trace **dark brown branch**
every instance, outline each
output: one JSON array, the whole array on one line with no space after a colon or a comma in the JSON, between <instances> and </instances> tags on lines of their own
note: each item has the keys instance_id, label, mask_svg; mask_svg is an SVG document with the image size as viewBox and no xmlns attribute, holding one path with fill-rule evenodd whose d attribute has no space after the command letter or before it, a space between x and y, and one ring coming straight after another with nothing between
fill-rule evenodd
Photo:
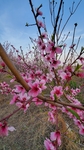
<instances>
[{"instance_id":1,"label":"dark brown branch","mask_svg":"<svg viewBox=\"0 0 84 150\"><path fill-rule=\"evenodd\" d=\"M55 43L55 36L57 28L57 26L58 22L61 9L63 2L63 0L60 0L60 3L57 15L56 20L54 27L53 35L53 39L54 41L53 42Z\"/></svg>"},{"instance_id":2,"label":"dark brown branch","mask_svg":"<svg viewBox=\"0 0 84 150\"><path fill-rule=\"evenodd\" d=\"M34 16L35 21L38 29L39 34L41 37L41 31L39 26L38 26L36 14L35 14L32 2L33 1L29 0L30 6L31 6L31 10ZM38 8L39 10L41 6L42 8L42 5L41 4Z\"/></svg>"}]
</instances>

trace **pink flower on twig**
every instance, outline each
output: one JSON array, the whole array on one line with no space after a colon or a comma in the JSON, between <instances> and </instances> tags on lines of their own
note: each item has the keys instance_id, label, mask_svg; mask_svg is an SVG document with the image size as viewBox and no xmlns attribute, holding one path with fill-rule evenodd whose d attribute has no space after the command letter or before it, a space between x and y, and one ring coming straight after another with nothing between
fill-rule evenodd
<instances>
[{"instance_id":1,"label":"pink flower on twig","mask_svg":"<svg viewBox=\"0 0 84 150\"><path fill-rule=\"evenodd\" d=\"M37 20L37 23L39 27L45 28L45 26L41 21Z\"/></svg>"},{"instance_id":2,"label":"pink flower on twig","mask_svg":"<svg viewBox=\"0 0 84 150\"><path fill-rule=\"evenodd\" d=\"M41 92L41 90L39 86L39 80L37 80L33 83L29 83L29 85L31 88L28 93L30 96L34 97L38 96Z\"/></svg>"},{"instance_id":3,"label":"pink flower on twig","mask_svg":"<svg viewBox=\"0 0 84 150\"><path fill-rule=\"evenodd\" d=\"M56 95L59 99L61 95L62 97L63 93L62 86L55 86L53 90L51 92L51 96L54 100L54 95Z\"/></svg>"}]
</instances>

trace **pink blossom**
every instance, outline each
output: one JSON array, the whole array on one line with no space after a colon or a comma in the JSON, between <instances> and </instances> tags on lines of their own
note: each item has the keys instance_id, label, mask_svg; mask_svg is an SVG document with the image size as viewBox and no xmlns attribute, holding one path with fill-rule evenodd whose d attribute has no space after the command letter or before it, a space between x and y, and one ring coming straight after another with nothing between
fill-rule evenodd
<instances>
[{"instance_id":1,"label":"pink blossom","mask_svg":"<svg viewBox=\"0 0 84 150\"><path fill-rule=\"evenodd\" d=\"M37 80L33 83L29 83L29 85L31 88L28 93L30 96L34 97L38 96L41 92L41 88L39 86L39 81Z\"/></svg>"},{"instance_id":2,"label":"pink blossom","mask_svg":"<svg viewBox=\"0 0 84 150\"><path fill-rule=\"evenodd\" d=\"M81 123L79 119L78 121L75 117L74 120L75 125L77 125L80 129L81 127Z\"/></svg>"},{"instance_id":3,"label":"pink blossom","mask_svg":"<svg viewBox=\"0 0 84 150\"><path fill-rule=\"evenodd\" d=\"M84 64L84 58L82 57L79 58L82 64Z\"/></svg>"},{"instance_id":4,"label":"pink blossom","mask_svg":"<svg viewBox=\"0 0 84 150\"><path fill-rule=\"evenodd\" d=\"M44 142L44 144L46 148L46 150L56 150L56 149L52 142L47 138L46 139Z\"/></svg>"},{"instance_id":5,"label":"pink blossom","mask_svg":"<svg viewBox=\"0 0 84 150\"><path fill-rule=\"evenodd\" d=\"M62 53L62 49L59 47L55 47L53 42L50 41L47 45L46 52L50 53L50 57L53 58L54 58L56 54L58 54Z\"/></svg>"},{"instance_id":6,"label":"pink blossom","mask_svg":"<svg viewBox=\"0 0 84 150\"><path fill-rule=\"evenodd\" d=\"M21 92L19 95L19 97L20 101L25 102L29 100L30 99L30 95L29 97L27 93L22 94Z\"/></svg>"},{"instance_id":7,"label":"pink blossom","mask_svg":"<svg viewBox=\"0 0 84 150\"><path fill-rule=\"evenodd\" d=\"M45 74L42 74L40 78L41 79L46 81L44 82L47 82L47 78Z\"/></svg>"},{"instance_id":8,"label":"pink blossom","mask_svg":"<svg viewBox=\"0 0 84 150\"><path fill-rule=\"evenodd\" d=\"M37 44L39 48L40 47L41 47L43 43L41 38L38 38Z\"/></svg>"},{"instance_id":9,"label":"pink blossom","mask_svg":"<svg viewBox=\"0 0 84 150\"><path fill-rule=\"evenodd\" d=\"M77 89L71 89L71 92L73 96L76 96L79 92L80 94L80 89L76 88Z\"/></svg>"},{"instance_id":10,"label":"pink blossom","mask_svg":"<svg viewBox=\"0 0 84 150\"><path fill-rule=\"evenodd\" d=\"M41 21L37 20L37 23L39 27L45 28L45 26Z\"/></svg>"},{"instance_id":11,"label":"pink blossom","mask_svg":"<svg viewBox=\"0 0 84 150\"><path fill-rule=\"evenodd\" d=\"M43 39L48 39L48 36L46 32L44 33L42 33L41 36Z\"/></svg>"},{"instance_id":12,"label":"pink blossom","mask_svg":"<svg viewBox=\"0 0 84 150\"><path fill-rule=\"evenodd\" d=\"M2 123L0 121L0 136L8 136L8 130L7 123L6 122Z\"/></svg>"},{"instance_id":13,"label":"pink blossom","mask_svg":"<svg viewBox=\"0 0 84 150\"><path fill-rule=\"evenodd\" d=\"M37 10L38 15L42 16L44 14L39 10Z\"/></svg>"},{"instance_id":14,"label":"pink blossom","mask_svg":"<svg viewBox=\"0 0 84 150\"><path fill-rule=\"evenodd\" d=\"M35 98L31 101L35 102L36 105L39 106L37 105L42 105L43 101L37 98Z\"/></svg>"},{"instance_id":15,"label":"pink blossom","mask_svg":"<svg viewBox=\"0 0 84 150\"><path fill-rule=\"evenodd\" d=\"M46 55L46 57L45 57L48 62L52 61L51 60L51 59L50 55Z\"/></svg>"},{"instance_id":16,"label":"pink blossom","mask_svg":"<svg viewBox=\"0 0 84 150\"><path fill-rule=\"evenodd\" d=\"M24 110L24 114L26 112L30 105L28 102L27 104L23 104L22 107L22 109Z\"/></svg>"},{"instance_id":17,"label":"pink blossom","mask_svg":"<svg viewBox=\"0 0 84 150\"><path fill-rule=\"evenodd\" d=\"M41 91L47 88L45 85L46 81L45 83L45 80L42 79L39 83L39 86Z\"/></svg>"},{"instance_id":18,"label":"pink blossom","mask_svg":"<svg viewBox=\"0 0 84 150\"><path fill-rule=\"evenodd\" d=\"M52 67L56 69L57 69L61 62L62 61L58 60L52 59L51 64L50 63L51 67Z\"/></svg>"},{"instance_id":19,"label":"pink blossom","mask_svg":"<svg viewBox=\"0 0 84 150\"><path fill-rule=\"evenodd\" d=\"M15 94L10 102L10 104L12 104L16 103L19 99L18 95Z\"/></svg>"},{"instance_id":20,"label":"pink blossom","mask_svg":"<svg viewBox=\"0 0 84 150\"><path fill-rule=\"evenodd\" d=\"M47 73L47 78L49 81L53 81L52 80L55 76L53 72L49 72L51 73Z\"/></svg>"},{"instance_id":21,"label":"pink blossom","mask_svg":"<svg viewBox=\"0 0 84 150\"><path fill-rule=\"evenodd\" d=\"M15 128L11 126L12 127L8 127L6 122L2 122L4 123L0 122L0 135L1 137L6 136L8 136L8 130L11 131L17 130Z\"/></svg>"},{"instance_id":22,"label":"pink blossom","mask_svg":"<svg viewBox=\"0 0 84 150\"><path fill-rule=\"evenodd\" d=\"M68 110L64 107L61 108L61 109L63 113L64 113L68 114Z\"/></svg>"},{"instance_id":23,"label":"pink blossom","mask_svg":"<svg viewBox=\"0 0 84 150\"><path fill-rule=\"evenodd\" d=\"M61 144L61 138L60 131L55 131L57 132L51 132L50 139L53 141L57 141L58 146L62 145Z\"/></svg>"},{"instance_id":24,"label":"pink blossom","mask_svg":"<svg viewBox=\"0 0 84 150\"><path fill-rule=\"evenodd\" d=\"M38 9L36 9L37 15L43 16L42 15L44 14Z\"/></svg>"},{"instance_id":25,"label":"pink blossom","mask_svg":"<svg viewBox=\"0 0 84 150\"><path fill-rule=\"evenodd\" d=\"M49 104L49 108L50 108L55 111L56 110L56 106L53 104ZM51 98L52 100L52 97Z\"/></svg>"},{"instance_id":26,"label":"pink blossom","mask_svg":"<svg viewBox=\"0 0 84 150\"><path fill-rule=\"evenodd\" d=\"M41 70L37 70L35 74L35 76L36 76L40 77L42 73L42 71Z\"/></svg>"},{"instance_id":27,"label":"pink blossom","mask_svg":"<svg viewBox=\"0 0 84 150\"><path fill-rule=\"evenodd\" d=\"M30 105L29 104L29 103L26 104L21 102L17 102L16 105L17 106L19 107L17 108L22 108L24 110L24 114L26 112Z\"/></svg>"},{"instance_id":28,"label":"pink blossom","mask_svg":"<svg viewBox=\"0 0 84 150\"><path fill-rule=\"evenodd\" d=\"M11 83L15 81L17 79L14 78L10 80Z\"/></svg>"},{"instance_id":29,"label":"pink blossom","mask_svg":"<svg viewBox=\"0 0 84 150\"><path fill-rule=\"evenodd\" d=\"M79 130L79 134L84 135L84 126L81 126Z\"/></svg>"},{"instance_id":30,"label":"pink blossom","mask_svg":"<svg viewBox=\"0 0 84 150\"><path fill-rule=\"evenodd\" d=\"M83 78L84 78L84 72L81 72L77 73L77 76Z\"/></svg>"},{"instance_id":31,"label":"pink blossom","mask_svg":"<svg viewBox=\"0 0 84 150\"><path fill-rule=\"evenodd\" d=\"M40 48L42 51L41 52L45 50L46 50L46 46L43 42Z\"/></svg>"},{"instance_id":32,"label":"pink blossom","mask_svg":"<svg viewBox=\"0 0 84 150\"><path fill-rule=\"evenodd\" d=\"M59 70L58 73L60 77L64 80L65 80L69 81L71 78L71 73L69 72L65 72L61 70Z\"/></svg>"},{"instance_id":33,"label":"pink blossom","mask_svg":"<svg viewBox=\"0 0 84 150\"><path fill-rule=\"evenodd\" d=\"M67 72L71 72L71 74L73 70L72 66L69 65L65 67L65 71Z\"/></svg>"},{"instance_id":34,"label":"pink blossom","mask_svg":"<svg viewBox=\"0 0 84 150\"><path fill-rule=\"evenodd\" d=\"M56 118L55 114L56 116L56 112L54 111L50 112L49 110L48 114L49 116L48 121L49 121L53 123L57 122L56 121L55 116Z\"/></svg>"},{"instance_id":35,"label":"pink blossom","mask_svg":"<svg viewBox=\"0 0 84 150\"><path fill-rule=\"evenodd\" d=\"M5 64L6 63L2 62L0 64L3 68L5 68Z\"/></svg>"},{"instance_id":36,"label":"pink blossom","mask_svg":"<svg viewBox=\"0 0 84 150\"><path fill-rule=\"evenodd\" d=\"M60 47L56 47L55 51L56 51L57 54L61 54L62 53L62 49Z\"/></svg>"},{"instance_id":37,"label":"pink blossom","mask_svg":"<svg viewBox=\"0 0 84 150\"><path fill-rule=\"evenodd\" d=\"M24 93L25 91L24 87L23 87L20 85L15 85L16 89L13 91L16 93L20 93L20 92Z\"/></svg>"},{"instance_id":38,"label":"pink blossom","mask_svg":"<svg viewBox=\"0 0 84 150\"><path fill-rule=\"evenodd\" d=\"M62 97L63 93L62 86L55 86L53 90L51 92L51 96L54 100L54 95L56 95L59 99L61 95Z\"/></svg>"}]
</instances>

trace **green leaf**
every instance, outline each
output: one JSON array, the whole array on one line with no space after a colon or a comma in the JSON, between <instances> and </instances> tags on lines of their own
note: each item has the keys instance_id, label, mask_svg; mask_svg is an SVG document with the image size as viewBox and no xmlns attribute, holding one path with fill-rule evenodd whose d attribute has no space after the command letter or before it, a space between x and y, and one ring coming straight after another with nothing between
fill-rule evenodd
<instances>
[{"instance_id":1,"label":"green leaf","mask_svg":"<svg viewBox=\"0 0 84 150\"><path fill-rule=\"evenodd\" d=\"M63 45L59 45L59 47L63 47Z\"/></svg>"},{"instance_id":2,"label":"green leaf","mask_svg":"<svg viewBox=\"0 0 84 150\"><path fill-rule=\"evenodd\" d=\"M11 80L12 76L11 75L7 75L4 77L10 78Z\"/></svg>"},{"instance_id":3,"label":"green leaf","mask_svg":"<svg viewBox=\"0 0 84 150\"><path fill-rule=\"evenodd\" d=\"M51 36L51 41L54 41L54 35Z\"/></svg>"},{"instance_id":4,"label":"green leaf","mask_svg":"<svg viewBox=\"0 0 84 150\"><path fill-rule=\"evenodd\" d=\"M81 47L81 52L83 52L84 51L84 47Z\"/></svg>"},{"instance_id":5,"label":"green leaf","mask_svg":"<svg viewBox=\"0 0 84 150\"><path fill-rule=\"evenodd\" d=\"M1 69L4 67L0 66L0 70Z\"/></svg>"},{"instance_id":6,"label":"green leaf","mask_svg":"<svg viewBox=\"0 0 84 150\"><path fill-rule=\"evenodd\" d=\"M69 112L70 112L79 120L80 120L80 116L73 110L69 108L67 108Z\"/></svg>"},{"instance_id":7,"label":"green leaf","mask_svg":"<svg viewBox=\"0 0 84 150\"><path fill-rule=\"evenodd\" d=\"M54 95L54 99L57 103L57 97L55 93Z\"/></svg>"},{"instance_id":8,"label":"green leaf","mask_svg":"<svg viewBox=\"0 0 84 150\"><path fill-rule=\"evenodd\" d=\"M77 64L76 69L75 67L75 71L78 71L80 69L82 65Z\"/></svg>"}]
</instances>

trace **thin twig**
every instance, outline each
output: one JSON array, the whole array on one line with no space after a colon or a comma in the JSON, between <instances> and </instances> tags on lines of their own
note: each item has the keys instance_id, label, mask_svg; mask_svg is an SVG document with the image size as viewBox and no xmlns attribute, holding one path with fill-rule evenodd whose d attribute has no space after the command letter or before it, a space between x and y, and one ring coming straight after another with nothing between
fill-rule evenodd
<instances>
[{"instance_id":1,"label":"thin twig","mask_svg":"<svg viewBox=\"0 0 84 150\"><path fill-rule=\"evenodd\" d=\"M67 24L71 17L76 11L82 0L80 0L75 9L73 11L73 4L72 7L72 11L71 11L69 16L64 25L60 33L59 38L59 40Z\"/></svg>"}]
</instances>

